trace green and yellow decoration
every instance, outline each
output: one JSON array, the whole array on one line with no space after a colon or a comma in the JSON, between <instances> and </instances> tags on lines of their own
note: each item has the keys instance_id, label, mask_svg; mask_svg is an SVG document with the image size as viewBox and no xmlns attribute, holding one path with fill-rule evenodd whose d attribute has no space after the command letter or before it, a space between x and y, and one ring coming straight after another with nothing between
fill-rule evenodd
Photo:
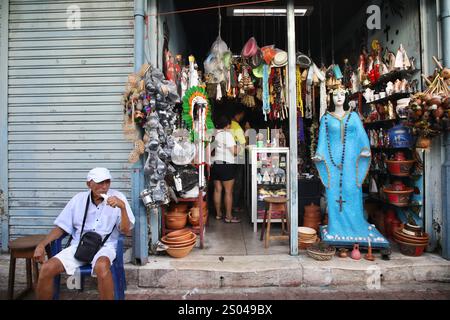
<instances>
[{"instance_id":1,"label":"green and yellow decoration","mask_svg":"<svg viewBox=\"0 0 450 320\"><path fill-rule=\"evenodd\" d=\"M182 115L182 119L185 123L188 130L194 130L193 124L193 120L194 104L206 104L206 125L205 123L207 129L213 129L214 125L211 116L211 105L207 94L204 88L198 86L194 86L187 90L183 98L183 104L182 106L183 110Z\"/></svg>"}]
</instances>

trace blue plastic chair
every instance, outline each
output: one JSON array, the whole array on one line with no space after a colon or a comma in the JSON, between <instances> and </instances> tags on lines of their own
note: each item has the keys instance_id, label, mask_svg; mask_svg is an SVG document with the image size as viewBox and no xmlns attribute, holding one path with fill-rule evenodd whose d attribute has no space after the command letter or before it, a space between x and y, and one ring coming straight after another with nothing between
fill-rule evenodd
<instances>
[{"instance_id":1,"label":"blue plastic chair","mask_svg":"<svg viewBox=\"0 0 450 320\"><path fill-rule=\"evenodd\" d=\"M120 233L118 240L116 252L116 257L111 266L111 270L113 279L114 287L114 296L115 300L124 300L125 298L126 283L123 259L123 246L124 236ZM80 281L81 287L80 291L83 291L84 287L84 278L91 275L92 269L92 265L88 264L79 268L81 278ZM50 244L52 257L54 256L62 250L62 240L68 235L65 234ZM54 289L53 300L58 300L59 298L60 289L61 275L59 275L54 278Z\"/></svg>"}]
</instances>

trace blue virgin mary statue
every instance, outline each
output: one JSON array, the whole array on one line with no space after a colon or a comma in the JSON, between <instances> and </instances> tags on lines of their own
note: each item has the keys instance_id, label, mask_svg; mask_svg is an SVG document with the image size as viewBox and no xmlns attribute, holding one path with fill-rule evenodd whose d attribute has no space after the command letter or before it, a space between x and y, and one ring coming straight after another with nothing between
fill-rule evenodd
<instances>
[{"instance_id":1,"label":"blue virgin mary statue","mask_svg":"<svg viewBox=\"0 0 450 320\"><path fill-rule=\"evenodd\" d=\"M346 100L346 92L342 89L335 89L330 98L330 108L333 112L328 111L322 118L320 123L318 147L313 158L319 173L322 182L326 189L328 212L328 226L324 226L321 230L322 240L332 245L350 246L357 242L362 246L370 245L374 248L389 248L389 243L374 226L368 223L364 216L362 185L369 169L371 156L369 140L358 114L354 112L343 111Z\"/></svg>"}]
</instances>

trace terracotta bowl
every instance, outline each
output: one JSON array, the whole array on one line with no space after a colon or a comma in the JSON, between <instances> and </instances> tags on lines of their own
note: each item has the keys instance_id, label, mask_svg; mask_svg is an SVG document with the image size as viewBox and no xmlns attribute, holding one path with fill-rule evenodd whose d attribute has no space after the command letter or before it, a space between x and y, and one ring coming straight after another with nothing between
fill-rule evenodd
<instances>
[{"instance_id":1,"label":"terracotta bowl","mask_svg":"<svg viewBox=\"0 0 450 320\"><path fill-rule=\"evenodd\" d=\"M178 230L168 233L166 236L168 240L187 234L192 233L192 231L188 229L180 229L182 230Z\"/></svg>"},{"instance_id":2,"label":"terracotta bowl","mask_svg":"<svg viewBox=\"0 0 450 320\"><path fill-rule=\"evenodd\" d=\"M414 236L406 234L403 231L402 233L402 229L398 229L394 231L394 236L398 236L403 238L405 239L416 240L420 240L427 241L429 240L429 236L427 233L423 233L423 236Z\"/></svg>"},{"instance_id":3,"label":"terracotta bowl","mask_svg":"<svg viewBox=\"0 0 450 320\"><path fill-rule=\"evenodd\" d=\"M162 242L165 244L170 245L174 244L175 245L180 244L184 244L193 240L194 239L196 239L197 235L191 232L190 234L185 235L175 238L171 238L169 239L165 236L161 238L161 242Z\"/></svg>"},{"instance_id":4,"label":"terracotta bowl","mask_svg":"<svg viewBox=\"0 0 450 320\"><path fill-rule=\"evenodd\" d=\"M169 247L166 251L169 255L175 258L181 258L187 256L195 246L195 243L189 246L178 248L171 248Z\"/></svg>"},{"instance_id":5,"label":"terracotta bowl","mask_svg":"<svg viewBox=\"0 0 450 320\"><path fill-rule=\"evenodd\" d=\"M395 236L394 237L395 241L399 243L409 244L417 246L426 245L424 246L428 245L428 240L425 240L409 239L402 236L397 233L393 235Z\"/></svg>"},{"instance_id":6,"label":"terracotta bowl","mask_svg":"<svg viewBox=\"0 0 450 320\"><path fill-rule=\"evenodd\" d=\"M193 244L195 244L197 239L196 238L189 241L189 242L177 244L167 244L169 248L181 248L191 246Z\"/></svg>"},{"instance_id":7,"label":"terracotta bowl","mask_svg":"<svg viewBox=\"0 0 450 320\"><path fill-rule=\"evenodd\" d=\"M306 227L298 227L298 232L299 234L308 235L312 235L310 236L316 235L316 230L312 228Z\"/></svg>"}]
</instances>

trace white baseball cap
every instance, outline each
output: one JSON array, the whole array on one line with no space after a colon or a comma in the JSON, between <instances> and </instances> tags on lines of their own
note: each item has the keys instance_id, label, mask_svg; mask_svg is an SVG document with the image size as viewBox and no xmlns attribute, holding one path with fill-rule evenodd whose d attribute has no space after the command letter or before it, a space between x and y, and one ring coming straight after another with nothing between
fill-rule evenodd
<instances>
[{"instance_id":1,"label":"white baseball cap","mask_svg":"<svg viewBox=\"0 0 450 320\"><path fill-rule=\"evenodd\" d=\"M111 180L112 178L109 170L105 168L98 167L90 170L87 176L87 180L88 182L92 180L96 183L99 183L106 180Z\"/></svg>"}]
</instances>

